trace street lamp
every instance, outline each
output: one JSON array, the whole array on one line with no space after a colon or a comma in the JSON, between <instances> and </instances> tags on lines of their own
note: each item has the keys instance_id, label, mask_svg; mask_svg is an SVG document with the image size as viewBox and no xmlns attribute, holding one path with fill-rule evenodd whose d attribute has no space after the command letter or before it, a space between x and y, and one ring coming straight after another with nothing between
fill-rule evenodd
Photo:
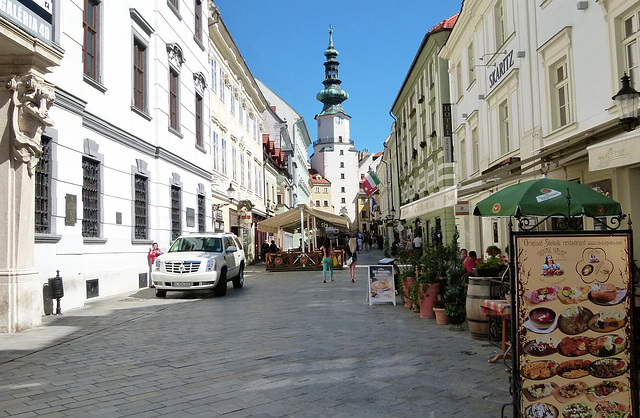
<instances>
[{"instance_id":1,"label":"street lamp","mask_svg":"<svg viewBox=\"0 0 640 418\"><path fill-rule=\"evenodd\" d=\"M229 199L230 202L234 202L235 190L233 187L231 182L230 185L228 189L227 190L227 195Z\"/></svg>"},{"instance_id":2,"label":"street lamp","mask_svg":"<svg viewBox=\"0 0 640 418\"><path fill-rule=\"evenodd\" d=\"M630 77L625 73L621 79L622 87L612 99L615 100L620 113L620 124L627 133L633 131L638 124L638 104L640 93L630 86Z\"/></svg>"}]
</instances>

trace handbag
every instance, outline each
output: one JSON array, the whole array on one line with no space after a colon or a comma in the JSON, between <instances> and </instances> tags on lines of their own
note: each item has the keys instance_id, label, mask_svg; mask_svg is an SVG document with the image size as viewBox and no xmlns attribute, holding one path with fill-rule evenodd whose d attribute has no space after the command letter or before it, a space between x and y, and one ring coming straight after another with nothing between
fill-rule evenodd
<instances>
[{"instance_id":1,"label":"handbag","mask_svg":"<svg viewBox=\"0 0 640 418\"><path fill-rule=\"evenodd\" d=\"M349 266L352 264L353 260L352 256L349 256L346 261L346 265Z\"/></svg>"}]
</instances>

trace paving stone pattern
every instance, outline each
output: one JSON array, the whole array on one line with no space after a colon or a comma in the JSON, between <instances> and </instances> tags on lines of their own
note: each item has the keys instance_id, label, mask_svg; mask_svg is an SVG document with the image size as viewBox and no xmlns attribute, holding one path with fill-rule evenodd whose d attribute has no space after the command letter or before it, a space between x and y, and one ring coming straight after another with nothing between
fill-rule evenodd
<instances>
[{"instance_id":1,"label":"paving stone pattern","mask_svg":"<svg viewBox=\"0 0 640 418\"><path fill-rule=\"evenodd\" d=\"M205 293L169 293L166 299L155 298L152 288L90 302L83 308L66 311L62 315L45 317L43 326L17 334L0 335L0 416L97 417L217 416L234 417L256 416L267 417L500 417L502 405L509 402L508 374L503 363L490 364L486 361L496 353L497 346L472 339L468 331L451 331L449 326L436 325L434 319L424 319L400 305L384 304L369 306L366 300L366 264L375 264L383 255L378 249L359 255L356 284L350 283L348 269L335 271L335 282L322 284L322 272L265 272L264 265L249 266L243 290L229 287L226 297L214 297Z\"/></svg>"}]
</instances>

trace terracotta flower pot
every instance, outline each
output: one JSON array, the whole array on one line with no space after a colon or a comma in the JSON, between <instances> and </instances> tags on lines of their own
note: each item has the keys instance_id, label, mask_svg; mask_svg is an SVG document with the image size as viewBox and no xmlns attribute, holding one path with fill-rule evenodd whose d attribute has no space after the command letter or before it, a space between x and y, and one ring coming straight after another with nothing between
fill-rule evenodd
<instances>
[{"instance_id":1,"label":"terracotta flower pot","mask_svg":"<svg viewBox=\"0 0 640 418\"><path fill-rule=\"evenodd\" d=\"M420 305L420 314L421 318L434 318L435 314L433 309L433 305L437 298L439 290L439 283L431 283L427 285L426 291L421 284L419 289L420 293L420 297L419 301Z\"/></svg>"},{"instance_id":2,"label":"terracotta flower pot","mask_svg":"<svg viewBox=\"0 0 640 418\"><path fill-rule=\"evenodd\" d=\"M440 325L445 325L449 323L449 318L445 315L444 310L445 312L445 308L433 308L434 313L435 311L436 323Z\"/></svg>"},{"instance_id":3,"label":"terracotta flower pot","mask_svg":"<svg viewBox=\"0 0 640 418\"><path fill-rule=\"evenodd\" d=\"M403 290L404 296L403 294L404 302L404 306L408 308L411 306L411 302L409 296L409 289L412 284L414 280L414 278L410 276L409 276L405 278L405 281L403 285Z\"/></svg>"}]
</instances>

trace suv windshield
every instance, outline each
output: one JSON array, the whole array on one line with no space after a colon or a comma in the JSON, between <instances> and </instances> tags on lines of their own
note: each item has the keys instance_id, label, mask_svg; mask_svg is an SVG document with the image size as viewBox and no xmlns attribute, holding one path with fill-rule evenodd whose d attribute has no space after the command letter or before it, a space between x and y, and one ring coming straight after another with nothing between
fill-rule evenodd
<instances>
[{"instance_id":1,"label":"suv windshield","mask_svg":"<svg viewBox=\"0 0 640 418\"><path fill-rule=\"evenodd\" d=\"M169 250L169 252L181 252L194 251L215 252L219 253L223 251L222 239L213 237L187 237L183 238L178 238L174 243Z\"/></svg>"}]
</instances>

